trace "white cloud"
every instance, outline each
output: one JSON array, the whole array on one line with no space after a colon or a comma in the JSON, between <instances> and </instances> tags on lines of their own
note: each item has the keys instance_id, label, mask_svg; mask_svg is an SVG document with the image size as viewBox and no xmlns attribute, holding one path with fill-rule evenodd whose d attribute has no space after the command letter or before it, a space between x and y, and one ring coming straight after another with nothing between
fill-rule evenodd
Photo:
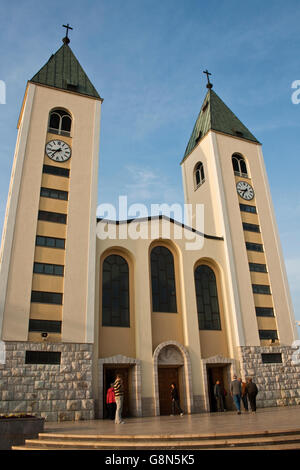
<instances>
[{"instance_id":1,"label":"white cloud","mask_svg":"<svg viewBox=\"0 0 300 470\"><path fill-rule=\"evenodd\" d=\"M165 203L172 204L181 200L180 193L174 188L174 184L170 182L167 176L148 168L139 168L141 167L131 165L126 167L125 168L128 174L128 182L125 186L125 190L130 203Z\"/></svg>"}]
</instances>

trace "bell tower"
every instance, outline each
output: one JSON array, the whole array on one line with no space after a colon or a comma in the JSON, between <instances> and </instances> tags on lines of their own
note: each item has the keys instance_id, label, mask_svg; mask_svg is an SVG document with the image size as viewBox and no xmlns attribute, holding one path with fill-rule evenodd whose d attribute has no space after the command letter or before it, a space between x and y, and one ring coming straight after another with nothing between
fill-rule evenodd
<instances>
[{"instance_id":1,"label":"bell tower","mask_svg":"<svg viewBox=\"0 0 300 470\"><path fill-rule=\"evenodd\" d=\"M231 287L231 307L235 333L232 338L232 351L237 347L252 346L261 347L290 346L297 337L294 317L285 268L263 156L261 145L255 137L225 104L213 90L213 86L209 79L210 74L206 71L208 79L207 92L186 149L184 157L181 163L185 196L185 202L193 206L191 225L195 224L195 204L204 204L205 218L204 233L224 237L225 275L229 278ZM200 256L205 256L205 245Z\"/></svg>"},{"instance_id":2,"label":"bell tower","mask_svg":"<svg viewBox=\"0 0 300 470\"><path fill-rule=\"evenodd\" d=\"M94 339L94 309L97 185L101 98L70 48L67 24L67 33L61 46L27 84L18 124L18 131L2 239L0 285L0 323L1 339L7 345L12 344L10 350L21 348L23 364L61 364L64 360L64 354L71 354L68 359L79 362L74 356L79 350L87 352L87 360L91 361L91 350ZM73 408L73 419L75 411L81 412L80 408ZM57 410L53 409L52 413L57 418ZM29 411L24 403L22 411Z\"/></svg>"}]
</instances>

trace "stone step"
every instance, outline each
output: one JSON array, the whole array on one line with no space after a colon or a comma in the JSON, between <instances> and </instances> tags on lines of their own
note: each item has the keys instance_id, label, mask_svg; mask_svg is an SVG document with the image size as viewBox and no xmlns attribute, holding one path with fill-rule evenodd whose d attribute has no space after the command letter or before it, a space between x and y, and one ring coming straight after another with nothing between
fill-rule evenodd
<instances>
[{"instance_id":1,"label":"stone step","mask_svg":"<svg viewBox=\"0 0 300 470\"><path fill-rule=\"evenodd\" d=\"M245 447L241 446L237 447L221 447L217 449L218 450L239 450L237 451L246 450L300 450L300 444L294 443L296 444L281 444L269 446L257 446ZM50 449L46 447L32 447L20 446L13 448L13 450L30 451L35 451L33 450L41 451L46 450L44 451L55 450L83 450L80 448L60 448ZM208 448L200 449L204 451L206 450L217 450L215 448ZM91 449L86 450L100 450L96 448ZM115 448L112 450L116 450ZM156 448L153 449L156 450ZM127 449L122 449L125 450ZM152 449L147 449L150 450Z\"/></svg>"},{"instance_id":2,"label":"stone step","mask_svg":"<svg viewBox=\"0 0 300 470\"><path fill-rule=\"evenodd\" d=\"M234 447L222 447L217 449L217 450L239 450L237 451L248 450L299 450L300 448L300 443L294 443L292 444L283 444L265 445L246 447L242 446ZM208 448L204 449L201 450L216 450L216 449L217 448Z\"/></svg>"},{"instance_id":3,"label":"stone step","mask_svg":"<svg viewBox=\"0 0 300 470\"><path fill-rule=\"evenodd\" d=\"M254 447L262 449L262 446L271 446L275 449L279 445L289 445L293 448L300 448L300 433L288 436L271 436L243 438L239 438L203 440L190 440L186 439L178 440L167 439L160 441L150 440L130 442L116 438L115 439L102 441L88 439L87 435L85 439L78 440L76 435L71 439L36 439L26 440L25 446L14 446L13 450L60 449L73 450L77 449L88 450L95 449L110 450L114 449L125 450L148 450L159 449L163 450L168 449L225 449L242 448L254 449Z\"/></svg>"},{"instance_id":4,"label":"stone step","mask_svg":"<svg viewBox=\"0 0 300 470\"><path fill-rule=\"evenodd\" d=\"M295 429L262 431L255 431L224 433L210 433L206 434L202 433L192 434L193 433L171 434L143 434L138 435L126 434L84 434L50 433L44 432L39 434L39 440L53 440L51 439L60 440L75 440L104 441L116 440L133 442L144 441L160 441L183 440L200 440L198 441L206 440L231 439L235 438L240 439L244 439L254 437L291 436L300 434L300 428Z\"/></svg>"}]
</instances>

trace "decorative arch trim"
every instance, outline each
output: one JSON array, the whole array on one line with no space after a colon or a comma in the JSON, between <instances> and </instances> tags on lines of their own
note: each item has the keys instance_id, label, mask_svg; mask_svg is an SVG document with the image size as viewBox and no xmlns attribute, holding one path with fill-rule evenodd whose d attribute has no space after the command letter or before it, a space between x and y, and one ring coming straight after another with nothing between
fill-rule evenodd
<instances>
[{"instance_id":1,"label":"decorative arch trim","mask_svg":"<svg viewBox=\"0 0 300 470\"><path fill-rule=\"evenodd\" d=\"M208 384L207 369L206 365L213 365L215 364L229 366L227 371L228 375L228 383L230 383L232 376L237 373L237 361L232 358L225 357L221 354L204 359L201 360L202 368L202 373L204 384L204 393L205 409L208 413L210 411L209 394Z\"/></svg>"},{"instance_id":2,"label":"decorative arch trim","mask_svg":"<svg viewBox=\"0 0 300 470\"><path fill-rule=\"evenodd\" d=\"M133 391L134 400L132 404L133 411L135 416L140 417L142 416L142 394L141 371L141 360L123 355L118 354L110 357L98 359L98 379L100 395L98 399L98 409L99 417L103 419L103 394L105 393L103 379L103 374L104 366L107 365L116 366L121 365L127 365L132 368L130 383L131 390Z\"/></svg>"},{"instance_id":3,"label":"decorative arch trim","mask_svg":"<svg viewBox=\"0 0 300 470\"><path fill-rule=\"evenodd\" d=\"M187 408L188 413L191 413L193 409L192 379L192 373L190 356L188 351L183 345L178 342L174 340L170 340L162 343L157 346L153 354L153 363L154 385L154 405L155 415L160 416L159 394L158 375L158 362L159 356L162 350L170 346L176 347L182 355L183 359L183 366L184 372L183 374L184 390L186 398Z\"/></svg>"}]
</instances>

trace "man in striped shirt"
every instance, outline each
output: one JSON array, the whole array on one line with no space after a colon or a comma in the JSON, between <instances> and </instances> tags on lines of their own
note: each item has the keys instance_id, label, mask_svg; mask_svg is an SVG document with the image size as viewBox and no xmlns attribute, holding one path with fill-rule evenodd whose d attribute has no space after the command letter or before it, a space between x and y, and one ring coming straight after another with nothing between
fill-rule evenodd
<instances>
[{"instance_id":1,"label":"man in striped shirt","mask_svg":"<svg viewBox=\"0 0 300 470\"><path fill-rule=\"evenodd\" d=\"M116 379L114 383L114 389L116 405L115 424L124 424L124 422L122 419L122 414L124 395L124 389L123 382L122 378L120 374L117 374Z\"/></svg>"}]
</instances>

